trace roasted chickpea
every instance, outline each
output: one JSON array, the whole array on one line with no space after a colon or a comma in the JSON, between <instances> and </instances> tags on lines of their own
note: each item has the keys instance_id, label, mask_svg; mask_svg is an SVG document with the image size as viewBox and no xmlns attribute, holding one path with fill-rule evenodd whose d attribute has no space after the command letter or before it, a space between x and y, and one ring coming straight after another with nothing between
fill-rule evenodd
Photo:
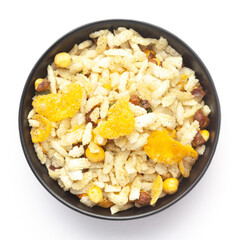
<instances>
[{"instance_id":1,"label":"roasted chickpea","mask_svg":"<svg viewBox=\"0 0 240 240\"><path fill-rule=\"evenodd\" d=\"M54 61L54 62L57 67L66 68L70 65L71 61L71 58L69 54L65 52L60 52L62 53L59 53L55 56Z\"/></svg>"},{"instance_id":2,"label":"roasted chickpea","mask_svg":"<svg viewBox=\"0 0 240 240\"><path fill-rule=\"evenodd\" d=\"M88 190L88 194L87 192L89 198L92 202L97 203L101 202L103 199L103 195L102 191L99 187L95 186Z\"/></svg>"},{"instance_id":3,"label":"roasted chickpea","mask_svg":"<svg viewBox=\"0 0 240 240\"><path fill-rule=\"evenodd\" d=\"M178 179L174 178L170 178L166 179L163 183L163 191L168 194L175 194L173 193L177 192L179 184L179 183Z\"/></svg>"}]
</instances>

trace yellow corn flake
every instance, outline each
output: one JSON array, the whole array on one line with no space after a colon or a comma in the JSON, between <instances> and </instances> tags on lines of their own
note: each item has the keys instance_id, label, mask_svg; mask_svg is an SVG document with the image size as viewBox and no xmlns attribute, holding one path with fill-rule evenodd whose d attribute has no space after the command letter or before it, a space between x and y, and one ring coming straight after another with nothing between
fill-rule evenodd
<instances>
[{"instance_id":1,"label":"yellow corn flake","mask_svg":"<svg viewBox=\"0 0 240 240\"><path fill-rule=\"evenodd\" d=\"M111 84L106 84L102 86L106 89L109 89L110 91L111 87Z\"/></svg>"},{"instance_id":2,"label":"yellow corn flake","mask_svg":"<svg viewBox=\"0 0 240 240\"><path fill-rule=\"evenodd\" d=\"M188 79L188 75L184 74L182 74L181 77L181 81L186 81Z\"/></svg>"},{"instance_id":3,"label":"yellow corn flake","mask_svg":"<svg viewBox=\"0 0 240 240\"><path fill-rule=\"evenodd\" d=\"M151 192L151 198L152 198L150 202L150 205L154 205L157 201L161 193L163 188L163 183L162 178L159 174L154 181L153 184Z\"/></svg>"},{"instance_id":4,"label":"yellow corn flake","mask_svg":"<svg viewBox=\"0 0 240 240\"><path fill-rule=\"evenodd\" d=\"M73 128L69 130L69 133L74 132L80 130L85 130L85 125L76 125L74 126L73 127Z\"/></svg>"},{"instance_id":5,"label":"yellow corn flake","mask_svg":"<svg viewBox=\"0 0 240 240\"><path fill-rule=\"evenodd\" d=\"M30 132L32 140L33 143L45 141L48 137L52 129L52 126L50 121L46 118L40 115L36 114L32 119L33 119L39 122L39 127L35 128L35 127L31 129L31 132Z\"/></svg>"},{"instance_id":6,"label":"yellow corn flake","mask_svg":"<svg viewBox=\"0 0 240 240\"><path fill-rule=\"evenodd\" d=\"M181 85L181 90L183 91L184 90L184 86L187 84L189 76L185 74L183 74L183 76L182 74L179 82L178 85Z\"/></svg>"},{"instance_id":7,"label":"yellow corn flake","mask_svg":"<svg viewBox=\"0 0 240 240\"><path fill-rule=\"evenodd\" d=\"M131 133L134 129L135 125L135 121L134 116L130 109L128 105L129 99L129 97L124 97L120 99L109 109L108 114L108 119L100 124L96 129L96 133L102 137L105 138L111 139L115 139L121 136L127 135Z\"/></svg>"},{"instance_id":8,"label":"yellow corn flake","mask_svg":"<svg viewBox=\"0 0 240 240\"><path fill-rule=\"evenodd\" d=\"M82 95L83 91L81 86L77 83L74 83L67 85L63 90L58 93L53 93L45 95L40 95L36 97L32 104L33 105L34 109L38 114L42 115L47 118L51 121L60 121L66 118L71 117L78 111L81 106Z\"/></svg>"},{"instance_id":9,"label":"yellow corn flake","mask_svg":"<svg viewBox=\"0 0 240 240\"><path fill-rule=\"evenodd\" d=\"M144 146L144 149L148 156L159 163L163 163L172 165L173 164L177 163L183 159L185 157L190 157L197 158L198 154L193 148L188 145L186 145L186 146L175 140L170 137L167 130L162 130L164 131L156 131L152 132L148 139L148 143Z\"/></svg>"},{"instance_id":10,"label":"yellow corn flake","mask_svg":"<svg viewBox=\"0 0 240 240\"><path fill-rule=\"evenodd\" d=\"M82 197L88 196L87 193L83 193L78 195L77 195L80 200Z\"/></svg>"}]
</instances>

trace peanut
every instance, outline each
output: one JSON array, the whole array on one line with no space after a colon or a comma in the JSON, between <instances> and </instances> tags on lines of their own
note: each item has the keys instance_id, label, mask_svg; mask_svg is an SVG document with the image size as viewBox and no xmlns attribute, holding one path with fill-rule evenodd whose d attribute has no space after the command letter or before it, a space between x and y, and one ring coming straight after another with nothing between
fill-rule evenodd
<instances>
[{"instance_id":1,"label":"peanut","mask_svg":"<svg viewBox=\"0 0 240 240\"><path fill-rule=\"evenodd\" d=\"M198 83L191 92L192 96L193 94L195 98L199 101L203 100L202 99L206 94L201 85L199 84L201 83Z\"/></svg>"},{"instance_id":2,"label":"peanut","mask_svg":"<svg viewBox=\"0 0 240 240\"><path fill-rule=\"evenodd\" d=\"M210 120L207 116L204 115L201 109L197 111L194 115L194 119L198 121L201 129L202 129L206 128L209 124Z\"/></svg>"},{"instance_id":3,"label":"peanut","mask_svg":"<svg viewBox=\"0 0 240 240\"><path fill-rule=\"evenodd\" d=\"M140 193L139 199L135 201L137 202L135 203L137 203L144 206L150 205L151 198L150 194L145 191L141 190Z\"/></svg>"},{"instance_id":4,"label":"peanut","mask_svg":"<svg viewBox=\"0 0 240 240\"><path fill-rule=\"evenodd\" d=\"M35 83L35 90L38 92L43 92L47 90L50 84L50 82L45 79L42 79L40 78L36 80Z\"/></svg>"},{"instance_id":5,"label":"peanut","mask_svg":"<svg viewBox=\"0 0 240 240\"><path fill-rule=\"evenodd\" d=\"M196 135L193 140L192 143L193 146L196 147L200 146L206 143L206 142L209 138L209 132L206 130L200 130Z\"/></svg>"},{"instance_id":6,"label":"peanut","mask_svg":"<svg viewBox=\"0 0 240 240\"><path fill-rule=\"evenodd\" d=\"M149 60L155 58L155 52L154 51L149 49L145 49L144 53L145 53L148 59Z\"/></svg>"},{"instance_id":7,"label":"peanut","mask_svg":"<svg viewBox=\"0 0 240 240\"><path fill-rule=\"evenodd\" d=\"M136 105L140 105L141 100L139 96L135 95L133 95L131 96L129 101L133 104Z\"/></svg>"}]
</instances>

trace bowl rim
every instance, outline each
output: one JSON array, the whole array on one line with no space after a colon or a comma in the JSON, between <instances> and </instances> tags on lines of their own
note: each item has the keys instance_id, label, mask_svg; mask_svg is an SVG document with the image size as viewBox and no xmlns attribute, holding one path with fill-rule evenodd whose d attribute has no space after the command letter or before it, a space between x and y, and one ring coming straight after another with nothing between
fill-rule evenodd
<instances>
[{"instance_id":1,"label":"bowl rim","mask_svg":"<svg viewBox=\"0 0 240 240\"><path fill-rule=\"evenodd\" d=\"M215 152L219 138L221 122L221 113L220 104L217 92L214 83L210 74L208 70L205 65L200 58L185 42L175 35L167 30L166 30L161 27L142 21L135 20L129 19L106 19L108 20L103 20L91 22L78 27L72 30L65 34L57 40L43 53L37 61L29 74L24 86L22 93L19 107L18 118L18 123L20 138L21 145L26 159L32 171L38 180L47 191L58 200L66 206L78 212L88 216L100 219L109 220L130 220L137 219L153 215L162 211L166 209L174 204L180 200L185 196L193 189L203 176L208 168L211 162ZM201 173L191 185L176 198L167 204L157 209L153 209L148 212L132 216L121 216L121 217L114 215L108 216L100 215L102 214L93 213L80 209L72 205L59 196L59 195L52 191L39 175L34 167L30 157L28 153L27 147L24 139L23 126L23 105L27 89L29 85L32 76L35 71L40 63L48 53L50 51L63 40L72 34L85 28L91 26L104 24L109 23L115 23L117 22L128 23L144 25L145 27L154 28L169 35L179 42L182 46L190 51L201 65L205 72L208 77L210 85L212 86L214 94L218 116L218 122L216 128L214 143L209 156L208 160Z\"/></svg>"}]
</instances>

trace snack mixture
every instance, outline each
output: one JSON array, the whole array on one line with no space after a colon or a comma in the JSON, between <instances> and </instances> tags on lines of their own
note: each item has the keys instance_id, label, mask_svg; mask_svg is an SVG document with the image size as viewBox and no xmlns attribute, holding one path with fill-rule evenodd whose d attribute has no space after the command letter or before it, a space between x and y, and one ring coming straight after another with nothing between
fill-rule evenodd
<instances>
[{"instance_id":1,"label":"snack mixture","mask_svg":"<svg viewBox=\"0 0 240 240\"><path fill-rule=\"evenodd\" d=\"M184 66L182 56L173 49L163 37L159 39L144 38L132 29L120 27L112 32L108 30L101 30L90 34L90 39L75 45L69 53L64 52L56 54L54 61L47 69L48 73L45 78L36 79L35 86L36 94L33 99L33 107L28 116L32 141L39 160L47 167L50 177L56 180L65 191L69 191L81 200L79 201L89 207L97 205L104 208L109 208L112 214L128 209L134 206L141 207L148 205L155 205L158 200L168 194L173 194L178 190L179 182L184 178L189 177L191 169L199 155L204 154L205 144L209 138L209 133L206 129L209 123L210 108L202 101L205 93L194 71Z\"/></svg>"}]
</instances>

